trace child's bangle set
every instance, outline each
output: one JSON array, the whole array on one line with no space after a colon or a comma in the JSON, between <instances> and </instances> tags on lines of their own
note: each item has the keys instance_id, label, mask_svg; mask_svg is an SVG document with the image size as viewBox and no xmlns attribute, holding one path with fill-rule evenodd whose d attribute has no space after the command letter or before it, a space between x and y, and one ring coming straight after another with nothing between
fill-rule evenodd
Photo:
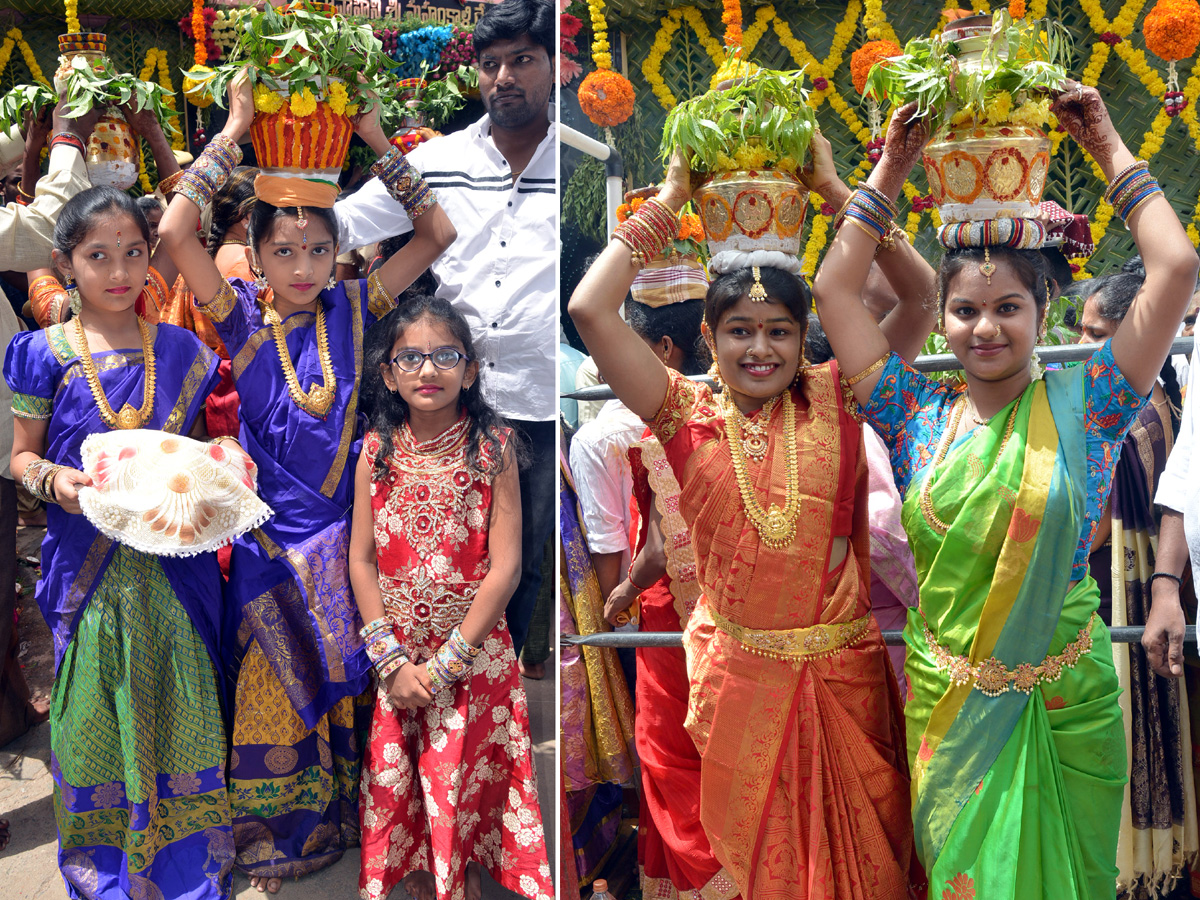
<instances>
[{"instance_id":1,"label":"child's bangle set","mask_svg":"<svg viewBox=\"0 0 1200 900\"><path fill-rule=\"evenodd\" d=\"M475 659L483 648L471 646L463 636L459 628L455 627L449 637L427 663L427 671L434 694L450 686L470 672ZM367 654L381 680L385 680L407 663L411 661L396 635L392 624L385 616L371 621L361 629L360 634L366 645Z\"/></svg>"}]
</instances>

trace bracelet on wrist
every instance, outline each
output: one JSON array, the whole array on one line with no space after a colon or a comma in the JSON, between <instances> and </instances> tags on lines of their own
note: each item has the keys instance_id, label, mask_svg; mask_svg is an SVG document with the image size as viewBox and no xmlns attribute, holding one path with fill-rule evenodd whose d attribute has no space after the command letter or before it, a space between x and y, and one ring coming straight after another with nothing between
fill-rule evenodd
<instances>
[{"instance_id":1,"label":"bracelet on wrist","mask_svg":"<svg viewBox=\"0 0 1200 900\"><path fill-rule=\"evenodd\" d=\"M635 560L631 560L630 564L627 571L627 579L632 586L640 593L641 593L647 590L652 586L643 587L636 582L633 576L633 569Z\"/></svg>"},{"instance_id":2,"label":"bracelet on wrist","mask_svg":"<svg viewBox=\"0 0 1200 900\"><path fill-rule=\"evenodd\" d=\"M1182 588L1182 578L1173 574L1165 572L1154 572L1148 580L1148 584L1153 585L1153 582L1157 579L1166 579L1174 582L1178 588Z\"/></svg>"}]
</instances>

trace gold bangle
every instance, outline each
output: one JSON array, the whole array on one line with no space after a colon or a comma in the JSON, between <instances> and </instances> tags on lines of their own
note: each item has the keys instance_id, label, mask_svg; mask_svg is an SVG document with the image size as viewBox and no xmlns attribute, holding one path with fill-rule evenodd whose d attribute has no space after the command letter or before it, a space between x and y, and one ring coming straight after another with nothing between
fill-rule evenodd
<instances>
[{"instance_id":1,"label":"gold bangle","mask_svg":"<svg viewBox=\"0 0 1200 900\"><path fill-rule=\"evenodd\" d=\"M846 385L852 387L881 369L885 366L891 355L890 349L882 356L872 364L854 376L845 379Z\"/></svg>"},{"instance_id":2,"label":"gold bangle","mask_svg":"<svg viewBox=\"0 0 1200 900\"><path fill-rule=\"evenodd\" d=\"M17 188L19 196L24 198L29 201L35 200L34 194L26 193L18 182Z\"/></svg>"}]
</instances>

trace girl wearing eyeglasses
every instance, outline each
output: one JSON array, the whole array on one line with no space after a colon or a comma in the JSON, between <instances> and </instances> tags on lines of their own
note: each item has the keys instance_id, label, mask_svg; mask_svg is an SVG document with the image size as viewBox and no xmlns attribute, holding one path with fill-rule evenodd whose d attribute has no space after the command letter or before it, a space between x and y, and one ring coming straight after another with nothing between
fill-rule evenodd
<instances>
[{"instance_id":1,"label":"girl wearing eyeglasses","mask_svg":"<svg viewBox=\"0 0 1200 900\"><path fill-rule=\"evenodd\" d=\"M359 889L363 898L384 898L401 881L416 900L481 898L480 864L505 888L535 900L553 897L532 763L527 704L503 611L520 578L521 515L515 439L481 394L480 371L467 321L445 300L420 295L386 317L379 326L386 336L364 371L377 399L356 471L349 571L378 685L362 777L362 864Z\"/></svg>"}]
</instances>

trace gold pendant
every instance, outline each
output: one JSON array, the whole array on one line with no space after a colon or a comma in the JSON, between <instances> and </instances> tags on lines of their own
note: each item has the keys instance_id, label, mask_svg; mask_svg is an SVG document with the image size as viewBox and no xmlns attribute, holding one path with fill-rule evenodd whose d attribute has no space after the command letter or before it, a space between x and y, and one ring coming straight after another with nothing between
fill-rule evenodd
<instances>
[{"instance_id":1,"label":"gold pendant","mask_svg":"<svg viewBox=\"0 0 1200 900\"><path fill-rule=\"evenodd\" d=\"M310 386L308 397L310 405L318 414L323 416L327 414L333 403L334 399L334 394L322 385L316 385L315 383Z\"/></svg>"},{"instance_id":2,"label":"gold pendant","mask_svg":"<svg viewBox=\"0 0 1200 900\"><path fill-rule=\"evenodd\" d=\"M126 403L119 412L116 418L117 429L126 430L138 429L142 424L140 412Z\"/></svg>"}]
</instances>

